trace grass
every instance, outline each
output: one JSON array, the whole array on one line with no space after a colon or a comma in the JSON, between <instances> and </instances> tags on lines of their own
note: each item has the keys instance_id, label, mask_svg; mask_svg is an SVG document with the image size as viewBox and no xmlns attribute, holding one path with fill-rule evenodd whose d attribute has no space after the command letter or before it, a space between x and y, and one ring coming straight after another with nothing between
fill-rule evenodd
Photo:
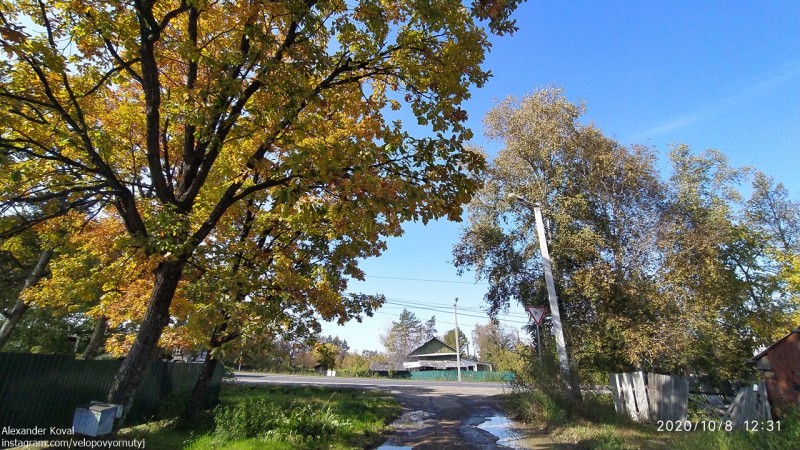
<instances>
[{"instance_id":1,"label":"grass","mask_svg":"<svg viewBox=\"0 0 800 450\"><path fill-rule=\"evenodd\" d=\"M169 420L134 427L121 432L120 439L146 439L147 448L240 450L251 449L350 449L376 446L383 441L386 425L399 415L400 407L392 397L382 392L334 388L250 385L225 384L221 393L219 406L187 427L179 427Z\"/></svg>"},{"instance_id":2,"label":"grass","mask_svg":"<svg viewBox=\"0 0 800 450\"><path fill-rule=\"evenodd\" d=\"M658 431L655 425L636 423L615 414L610 394L584 395L584 410L581 414L571 411L557 400L552 400L540 391L532 390L525 392L517 392L506 397L505 405L511 416L527 425L535 434L547 436L564 448L612 450L631 450L635 449L654 450L670 449L685 450L705 449L712 450L794 450L800 448L800 413L790 414L781 421L781 431L763 431L757 432L735 431L728 432L722 431L670 432Z\"/></svg>"}]
</instances>

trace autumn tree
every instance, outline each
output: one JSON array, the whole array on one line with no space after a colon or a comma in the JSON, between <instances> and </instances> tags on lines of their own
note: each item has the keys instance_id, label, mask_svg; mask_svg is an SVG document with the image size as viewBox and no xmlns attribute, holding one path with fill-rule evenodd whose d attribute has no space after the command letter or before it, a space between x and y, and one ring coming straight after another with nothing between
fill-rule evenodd
<instances>
[{"instance_id":1,"label":"autumn tree","mask_svg":"<svg viewBox=\"0 0 800 450\"><path fill-rule=\"evenodd\" d=\"M511 193L542 205L555 280L570 351L580 366L597 371L621 371L637 367L675 373L699 373L720 377L745 377L743 362L772 335L785 328L793 308L781 290L780 257L782 230L791 231L787 217L792 217L796 208L779 189L747 169L732 168L720 152L710 151L696 155L686 146L676 146L669 156L673 167L670 179L662 181L655 169L653 151L639 146L625 147L603 135L594 125L581 123L584 106L568 101L559 89L545 88L523 98L503 101L486 115L487 134L505 145L486 172L484 187L470 204L470 221L453 253L459 270L472 269L490 284L486 299L491 314L502 310L511 302L545 305L546 296L531 205L508 199ZM750 179L756 183L749 206L745 205L738 188ZM771 213L767 205L778 206Z\"/></svg>"},{"instance_id":2,"label":"autumn tree","mask_svg":"<svg viewBox=\"0 0 800 450\"><path fill-rule=\"evenodd\" d=\"M49 262L53 255L52 249L42 250L35 233L31 232L26 232L5 240L0 244L0 283L4 288L0 296L0 347L1 351L12 337L12 333L30 306L23 297L25 291L33 286L46 275Z\"/></svg>"},{"instance_id":3,"label":"autumn tree","mask_svg":"<svg viewBox=\"0 0 800 450\"><path fill-rule=\"evenodd\" d=\"M508 353L513 353L517 342L516 336L505 326L498 322L489 320L485 325L476 324L472 334L472 340L475 353L481 361L492 363L494 370L508 370L506 363L508 359Z\"/></svg>"},{"instance_id":4,"label":"autumn tree","mask_svg":"<svg viewBox=\"0 0 800 450\"><path fill-rule=\"evenodd\" d=\"M583 105L571 103L558 88L545 88L521 99L506 99L486 114L485 123L487 136L502 142L504 146L487 170L484 187L470 205L470 221L454 251L454 261L459 270L471 269L490 284L486 298L490 315L503 310L513 301L522 304L547 305L547 298L532 207L533 202L541 202L561 311L570 351L581 366L616 367L624 365L618 328L636 326L622 323L633 312L645 308L647 301L640 286L646 285L655 258L646 247L657 238L653 227L658 221L660 184L653 166L654 155L647 148L626 148L606 137L595 126L582 124L579 120L585 109ZM530 203L509 200L509 193L526 198Z\"/></svg>"},{"instance_id":5,"label":"autumn tree","mask_svg":"<svg viewBox=\"0 0 800 450\"><path fill-rule=\"evenodd\" d=\"M760 172L755 172L752 181L752 193L745 205L744 214L746 224L756 240L761 243L760 265L757 270L752 270L744 276L762 279L758 286L758 291L769 291L774 300L781 302L785 308L791 309L795 314L788 324L782 324L785 328L798 323L797 311L800 306L800 286L797 282L797 275L800 270L798 255L800 255L800 201L791 198L783 184ZM777 340L784 333L779 333L770 337ZM768 333L759 333L764 337L768 337Z\"/></svg>"},{"instance_id":6,"label":"autumn tree","mask_svg":"<svg viewBox=\"0 0 800 450\"><path fill-rule=\"evenodd\" d=\"M669 155L673 165L667 213L663 222L660 246L663 263L657 279L662 295L652 300L669 323L680 323L679 327L662 325L650 341L650 349L663 348L659 355L662 361L686 371L698 371L721 379L745 377L748 369L740 363L752 357L755 351L792 327L791 314L796 308L784 288L786 283L780 279L779 246L787 255L798 250L778 243L795 240L798 235L783 225L778 217L795 214L790 202L779 202L780 195L774 195L762 174L753 174L752 170L731 167L726 157L719 151L711 150L695 155L685 146L677 146ZM749 179L755 184L751 200L744 203L739 186ZM774 203L771 214L765 203ZM648 360L655 355L648 354L643 359ZM771 202L764 197L773 197Z\"/></svg>"},{"instance_id":7,"label":"autumn tree","mask_svg":"<svg viewBox=\"0 0 800 450\"><path fill-rule=\"evenodd\" d=\"M0 44L8 57L0 62L0 151L0 185L9 186L0 200L3 210L15 212L22 225L2 230L4 237L77 208L98 212L111 207L136 248L151 261L152 286L136 337L109 394L109 401L128 405L150 355L169 320L173 298L192 259L215 245L219 224L235 210L253 203L252 213L278 215L290 220L306 208L328 216L333 223L347 223L353 213L379 252L381 236L399 235L402 220L456 219L475 188L483 157L461 147L470 134L464 125L467 115L460 106L473 86L483 86L489 74L480 67L489 45L481 20L497 35L513 31L510 14L518 2L475 2L468 7L451 0L426 4L291 0L270 3L158 1L94 2L89 0L70 3L17 2L0 8ZM397 118L405 104L426 134L413 136ZM30 214L33 207L61 199L42 214ZM330 207L331 199L338 199L339 207ZM361 276L353 267L346 275Z\"/></svg>"},{"instance_id":8,"label":"autumn tree","mask_svg":"<svg viewBox=\"0 0 800 450\"><path fill-rule=\"evenodd\" d=\"M70 230L76 231L86 226L88 219L78 212L49 223L2 240L1 263L8 265L3 268L4 278L1 284L5 287L2 302L2 319L0 323L0 350L10 343L10 347L17 350L71 352L82 345L87 322L92 321L84 313L86 309L85 305L74 305L66 298L75 299L84 297L88 291L92 291L96 284L90 281L62 292L48 292L45 286L52 283L55 275L63 265L54 265L53 260L65 256L74 257L74 248L70 244ZM69 276L72 283L89 275L89 270L75 270L74 266ZM63 345L68 339L72 340L73 344ZM10 223L14 218L5 217ZM99 295L93 294L95 302ZM45 336L49 330L52 337Z\"/></svg>"},{"instance_id":9,"label":"autumn tree","mask_svg":"<svg viewBox=\"0 0 800 450\"><path fill-rule=\"evenodd\" d=\"M341 359L337 366L342 373L346 376L363 377L369 375L370 361L362 354L351 352L347 352Z\"/></svg>"}]
</instances>

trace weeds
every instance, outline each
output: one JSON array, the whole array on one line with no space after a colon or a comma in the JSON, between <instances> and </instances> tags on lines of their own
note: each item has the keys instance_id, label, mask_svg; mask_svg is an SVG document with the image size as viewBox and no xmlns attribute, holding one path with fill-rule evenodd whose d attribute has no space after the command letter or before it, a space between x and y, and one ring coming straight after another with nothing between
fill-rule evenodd
<instances>
[{"instance_id":1,"label":"weeds","mask_svg":"<svg viewBox=\"0 0 800 450\"><path fill-rule=\"evenodd\" d=\"M542 432L546 432L557 442L589 449L667 449L690 450L700 449L729 450L791 450L800 449L800 411L796 410L781 418L779 432L773 424L773 430L747 431L700 431L680 433L658 432L652 424L635 423L615 413L612 395L585 393L583 399L583 408L578 408L568 402L563 392L563 387L552 361L545 361L542 367L535 366L522 373L517 373L517 382L512 385L513 394L507 397L506 404L512 415ZM695 416L691 420L701 420Z\"/></svg>"},{"instance_id":2,"label":"weeds","mask_svg":"<svg viewBox=\"0 0 800 450\"><path fill-rule=\"evenodd\" d=\"M220 408L215 415L216 435L224 439L232 440L252 438L266 438L290 441L297 441L299 436L305 439L323 439L331 436L336 433L345 433L352 427L352 423L339 417L330 407L316 408L304 403L294 402L286 407L266 399L251 400L233 406Z\"/></svg>"},{"instance_id":3,"label":"weeds","mask_svg":"<svg viewBox=\"0 0 800 450\"><path fill-rule=\"evenodd\" d=\"M795 409L780 419L780 430L774 428L770 431L762 427L759 431L745 431L741 430L730 432L700 432L690 433L677 440L674 448L686 450L692 450L698 448L729 450L756 449L771 450L794 450L800 448L800 409Z\"/></svg>"},{"instance_id":4,"label":"weeds","mask_svg":"<svg viewBox=\"0 0 800 450\"><path fill-rule=\"evenodd\" d=\"M390 396L377 392L309 387L273 386L248 386L225 384L221 394L222 403L209 414L208 421L197 421L186 428L178 428L165 423L159 426L132 430L130 436L145 439L156 448L182 448L198 450L215 449L237 450L269 448L273 450L370 448L382 442L381 434L385 428L399 413L400 407Z\"/></svg>"}]
</instances>

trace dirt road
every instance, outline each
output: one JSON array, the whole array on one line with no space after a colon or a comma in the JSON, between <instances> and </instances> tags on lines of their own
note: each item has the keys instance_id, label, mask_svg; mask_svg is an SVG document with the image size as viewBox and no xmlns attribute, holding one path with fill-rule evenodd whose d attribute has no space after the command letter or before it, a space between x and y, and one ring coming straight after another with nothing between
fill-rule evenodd
<instances>
[{"instance_id":1,"label":"dirt road","mask_svg":"<svg viewBox=\"0 0 800 450\"><path fill-rule=\"evenodd\" d=\"M384 447L388 449L393 447L420 449L485 449L514 448L497 443L498 437L485 430L477 427L495 417L503 417L496 396L503 390L495 388L490 388L455 386L438 386L416 387L409 386L390 390L396 396L403 407L403 416L393 424L394 431Z\"/></svg>"},{"instance_id":2,"label":"dirt road","mask_svg":"<svg viewBox=\"0 0 800 450\"><path fill-rule=\"evenodd\" d=\"M237 374L237 380L245 382L327 385L385 390L395 395L403 408L403 414L392 426L392 433L380 450L413 449L425 450L466 449L552 449L558 448L551 440L528 435L520 425L508 420L500 408L498 396L507 391L503 383L477 383L433 382L397 380L286 376L282 375Z\"/></svg>"}]
</instances>

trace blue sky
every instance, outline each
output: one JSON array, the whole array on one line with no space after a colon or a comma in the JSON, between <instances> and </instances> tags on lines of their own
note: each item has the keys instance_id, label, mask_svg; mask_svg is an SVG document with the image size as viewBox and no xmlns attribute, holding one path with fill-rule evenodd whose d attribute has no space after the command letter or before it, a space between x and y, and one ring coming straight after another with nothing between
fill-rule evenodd
<instances>
[{"instance_id":1,"label":"blue sky","mask_svg":"<svg viewBox=\"0 0 800 450\"><path fill-rule=\"evenodd\" d=\"M727 155L734 166L752 166L783 182L794 199L800 198L800 31L800 2L754 1L697 2L679 1L654 2L646 1L533 1L521 5L515 16L520 30L512 36L492 37L493 49L486 62L494 77L466 105L477 144L483 146L491 156L499 150L500 143L486 141L482 134L482 118L497 100L510 96L522 96L548 84L562 87L570 100L586 102L587 112L584 118L623 144L643 144L656 149L661 157L661 168L666 167L666 155L672 144L686 143L696 151L714 147ZM345 338L353 349L382 349L377 336L397 317L405 304L424 321L436 314L440 334L453 327L452 301L459 297L459 324L468 336L475 323L486 323L481 308L486 284L474 284L471 276L459 278L450 262L452 246L457 242L461 225L442 221L427 225L407 224L404 237L389 240L389 249L383 256L365 261L366 282L351 283L351 291L386 294L390 303L362 324L352 322L344 326L326 325L323 332ZM519 327L527 320L521 307L515 307L504 318L508 325Z\"/></svg>"}]
</instances>

